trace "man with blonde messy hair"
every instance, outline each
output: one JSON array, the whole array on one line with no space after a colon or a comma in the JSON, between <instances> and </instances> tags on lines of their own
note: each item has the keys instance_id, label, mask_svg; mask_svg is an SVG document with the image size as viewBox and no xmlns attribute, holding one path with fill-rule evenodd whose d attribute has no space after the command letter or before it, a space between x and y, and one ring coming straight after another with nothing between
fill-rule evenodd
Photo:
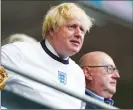
<instances>
[{"instance_id":1,"label":"man with blonde messy hair","mask_svg":"<svg viewBox=\"0 0 133 110\"><path fill-rule=\"evenodd\" d=\"M69 57L79 52L82 46L86 32L89 31L92 26L92 19L77 5L73 3L63 3L59 5L52 7L47 13L44 19L42 30L42 33L44 40L35 44L25 42L9 44L2 47L1 54L2 64L6 64L17 68L22 71L26 71L29 73L40 76L45 80L51 83L53 83L72 91L84 95L85 89L85 80L83 72L81 68ZM82 108L81 100L80 100L68 95L46 86L36 82L26 79L21 76L12 73L8 70L9 79L6 87L11 90L17 92L23 93L27 96L36 97L43 101L46 105L50 103L56 105L54 106L63 109L78 109ZM10 80L10 75L12 76Z\"/></svg>"},{"instance_id":2,"label":"man with blonde messy hair","mask_svg":"<svg viewBox=\"0 0 133 110\"><path fill-rule=\"evenodd\" d=\"M86 14L79 6L73 3L64 3L62 4L61 4L56 7L52 7L51 10L49 10L45 17L45 19L43 23L42 34L43 37L46 38L46 36L49 32L49 30L54 29L52 30L57 30L58 28L66 23L71 20L75 18L80 21L82 22L83 30L85 31L89 31L92 25L92 19L88 16Z\"/></svg>"}]
</instances>

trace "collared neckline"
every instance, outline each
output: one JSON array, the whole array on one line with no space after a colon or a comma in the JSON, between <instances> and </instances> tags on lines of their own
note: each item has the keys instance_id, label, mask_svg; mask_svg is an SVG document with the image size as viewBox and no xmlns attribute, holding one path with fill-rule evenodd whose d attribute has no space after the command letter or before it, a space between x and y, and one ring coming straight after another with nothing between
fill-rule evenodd
<instances>
[{"instance_id":1,"label":"collared neckline","mask_svg":"<svg viewBox=\"0 0 133 110\"><path fill-rule=\"evenodd\" d=\"M110 105L113 105L114 103L115 102L111 99L107 99L96 94L90 90L86 88L86 94L91 96L97 99L98 99L98 100L103 102L108 101Z\"/></svg>"},{"instance_id":2,"label":"collared neckline","mask_svg":"<svg viewBox=\"0 0 133 110\"><path fill-rule=\"evenodd\" d=\"M40 43L45 52L51 57L55 60L56 60L64 64L69 64L69 57L64 59L61 59L58 55L57 53L48 41L49 40L42 40Z\"/></svg>"}]
</instances>

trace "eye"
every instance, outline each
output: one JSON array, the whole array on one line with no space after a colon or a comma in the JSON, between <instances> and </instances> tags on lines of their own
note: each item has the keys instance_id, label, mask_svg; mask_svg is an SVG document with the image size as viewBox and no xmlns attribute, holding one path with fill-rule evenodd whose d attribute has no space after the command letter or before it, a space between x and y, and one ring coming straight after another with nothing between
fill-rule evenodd
<instances>
[{"instance_id":1,"label":"eye","mask_svg":"<svg viewBox=\"0 0 133 110\"><path fill-rule=\"evenodd\" d=\"M74 25L70 25L69 24L68 29L74 29L76 27Z\"/></svg>"},{"instance_id":2,"label":"eye","mask_svg":"<svg viewBox=\"0 0 133 110\"><path fill-rule=\"evenodd\" d=\"M108 68L109 71L112 71L113 69L110 65Z\"/></svg>"},{"instance_id":3,"label":"eye","mask_svg":"<svg viewBox=\"0 0 133 110\"><path fill-rule=\"evenodd\" d=\"M86 33L85 29L82 27L80 27L81 32L84 34Z\"/></svg>"},{"instance_id":4,"label":"eye","mask_svg":"<svg viewBox=\"0 0 133 110\"><path fill-rule=\"evenodd\" d=\"M113 73L114 69L112 65L109 65L108 67L108 71L110 74Z\"/></svg>"},{"instance_id":5,"label":"eye","mask_svg":"<svg viewBox=\"0 0 133 110\"><path fill-rule=\"evenodd\" d=\"M80 29L83 33L84 31L83 27L80 27Z\"/></svg>"}]
</instances>

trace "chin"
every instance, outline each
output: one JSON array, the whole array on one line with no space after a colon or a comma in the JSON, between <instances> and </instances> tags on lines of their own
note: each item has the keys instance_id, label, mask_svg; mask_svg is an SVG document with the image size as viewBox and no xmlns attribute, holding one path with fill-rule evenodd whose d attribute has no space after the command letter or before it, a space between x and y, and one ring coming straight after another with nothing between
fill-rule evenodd
<instances>
[{"instance_id":1,"label":"chin","mask_svg":"<svg viewBox=\"0 0 133 110\"><path fill-rule=\"evenodd\" d=\"M74 50L70 52L69 56L72 56L78 53L80 51L76 51Z\"/></svg>"},{"instance_id":2,"label":"chin","mask_svg":"<svg viewBox=\"0 0 133 110\"><path fill-rule=\"evenodd\" d=\"M78 52L70 52L72 53L68 56L72 56L76 54Z\"/></svg>"},{"instance_id":3,"label":"chin","mask_svg":"<svg viewBox=\"0 0 133 110\"><path fill-rule=\"evenodd\" d=\"M80 47L72 47L68 49L70 50L69 51L71 55L70 56L77 54L80 50Z\"/></svg>"},{"instance_id":4,"label":"chin","mask_svg":"<svg viewBox=\"0 0 133 110\"><path fill-rule=\"evenodd\" d=\"M117 89L112 89L109 91L113 94L115 94L116 90Z\"/></svg>"},{"instance_id":5,"label":"chin","mask_svg":"<svg viewBox=\"0 0 133 110\"><path fill-rule=\"evenodd\" d=\"M73 51L77 52L76 53L80 51L81 48L79 47L75 47L77 48L73 48Z\"/></svg>"},{"instance_id":6,"label":"chin","mask_svg":"<svg viewBox=\"0 0 133 110\"><path fill-rule=\"evenodd\" d=\"M74 55L75 54L79 52L79 49L74 49L76 50L73 50Z\"/></svg>"}]
</instances>

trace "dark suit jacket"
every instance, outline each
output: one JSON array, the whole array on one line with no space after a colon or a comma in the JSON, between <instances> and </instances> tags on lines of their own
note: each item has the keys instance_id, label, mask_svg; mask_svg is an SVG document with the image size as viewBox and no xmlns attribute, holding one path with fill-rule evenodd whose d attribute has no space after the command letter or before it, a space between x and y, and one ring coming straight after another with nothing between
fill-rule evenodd
<instances>
[{"instance_id":1,"label":"dark suit jacket","mask_svg":"<svg viewBox=\"0 0 133 110\"><path fill-rule=\"evenodd\" d=\"M101 107L94 104L92 104L88 102L86 102L86 106L85 109L105 109ZM88 95L92 97L89 93L85 92L87 96ZM93 98L95 98L94 96Z\"/></svg>"}]
</instances>

